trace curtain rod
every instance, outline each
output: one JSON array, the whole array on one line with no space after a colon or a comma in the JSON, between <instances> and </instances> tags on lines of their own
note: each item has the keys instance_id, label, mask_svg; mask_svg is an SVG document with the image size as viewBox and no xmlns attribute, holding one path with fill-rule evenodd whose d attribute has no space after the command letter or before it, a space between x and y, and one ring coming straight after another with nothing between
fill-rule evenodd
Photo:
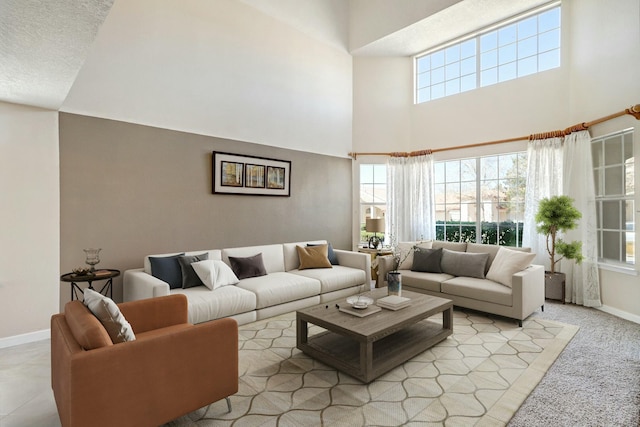
<instances>
[{"instance_id":1,"label":"curtain rod","mask_svg":"<svg viewBox=\"0 0 640 427\"><path fill-rule=\"evenodd\" d=\"M359 156L365 155L370 156L410 157L411 157L458 149L469 148L506 143L524 140L530 140L543 139L551 137L560 137L582 130L586 130L591 126L605 122L609 120L629 114L640 121L640 103L619 112L587 122L581 123L562 130L533 134L526 136L505 139L487 142L465 145L432 149L421 150L409 152L350 152L349 155L354 161Z\"/></svg>"}]
</instances>

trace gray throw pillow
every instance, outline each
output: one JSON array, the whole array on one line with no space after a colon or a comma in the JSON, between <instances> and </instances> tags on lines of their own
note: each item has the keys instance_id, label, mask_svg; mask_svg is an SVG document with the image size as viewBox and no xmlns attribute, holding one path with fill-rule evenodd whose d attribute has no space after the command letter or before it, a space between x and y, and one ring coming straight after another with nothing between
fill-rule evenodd
<instances>
[{"instance_id":1,"label":"gray throw pillow","mask_svg":"<svg viewBox=\"0 0 640 427\"><path fill-rule=\"evenodd\" d=\"M180 256L184 256L184 253L176 255L163 257L149 257L151 268L152 277L153 276L169 284L170 289L181 288L182 286L182 274L180 265L178 259Z\"/></svg>"},{"instance_id":2,"label":"gray throw pillow","mask_svg":"<svg viewBox=\"0 0 640 427\"><path fill-rule=\"evenodd\" d=\"M191 264L195 262L201 261L208 260L208 253L206 252L201 254L193 256L182 256L177 259L181 267L182 287L183 289L200 286L203 286L204 284L200 279Z\"/></svg>"},{"instance_id":3,"label":"gray throw pillow","mask_svg":"<svg viewBox=\"0 0 640 427\"><path fill-rule=\"evenodd\" d=\"M471 253L452 251L443 248L441 263L442 272L457 276L470 277L484 279L485 277L485 267L489 257L489 253Z\"/></svg>"},{"instance_id":4,"label":"gray throw pillow","mask_svg":"<svg viewBox=\"0 0 640 427\"><path fill-rule=\"evenodd\" d=\"M238 257L229 257L232 270L239 280L247 278L263 276L267 274L262 257L262 253L260 253L251 257L242 258Z\"/></svg>"},{"instance_id":5,"label":"gray throw pillow","mask_svg":"<svg viewBox=\"0 0 640 427\"><path fill-rule=\"evenodd\" d=\"M411 270L419 272L442 273L441 264L442 253L443 249L442 248L434 249L428 249L417 247L413 255L413 262Z\"/></svg>"}]
</instances>

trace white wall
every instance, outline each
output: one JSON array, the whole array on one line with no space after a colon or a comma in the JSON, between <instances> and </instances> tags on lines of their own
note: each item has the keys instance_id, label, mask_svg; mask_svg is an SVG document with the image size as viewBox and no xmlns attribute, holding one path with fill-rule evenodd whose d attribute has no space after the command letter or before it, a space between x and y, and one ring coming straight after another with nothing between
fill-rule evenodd
<instances>
[{"instance_id":1,"label":"white wall","mask_svg":"<svg viewBox=\"0 0 640 427\"><path fill-rule=\"evenodd\" d=\"M412 59L407 57L385 58L354 58L354 152L407 151L472 144L523 136L535 133L565 128L580 122L589 121L624 109L640 102L640 9L638 0L623 0L614 3L595 0L563 3L563 47L562 66L557 69L418 105L412 105ZM615 311L640 318L640 281L638 277L602 270L601 275L603 304ZM435 153L437 159L473 156L525 148L526 141L480 148ZM596 126L590 130L594 136L636 125L634 150L640 154L640 137L637 120L628 117ZM640 205L640 197L636 191L636 211ZM640 178L636 176L636 188L640 188ZM640 215L636 214L636 224L640 223ZM638 266L640 258L636 253Z\"/></svg>"},{"instance_id":2,"label":"white wall","mask_svg":"<svg viewBox=\"0 0 640 427\"><path fill-rule=\"evenodd\" d=\"M345 157L351 149L352 125L352 60L347 51L320 41L242 2L231 0L204 1L200 0L170 1L138 0L115 2L61 110L74 113L298 150Z\"/></svg>"},{"instance_id":3,"label":"white wall","mask_svg":"<svg viewBox=\"0 0 640 427\"><path fill-rule=\"evenodd\" d=\"M24 334L34 334L39 338L45 338L49 324L51 315L58 312L59 278L59 206L58 112L0 102L0 331L0 347L20 342L20 336Z\"/></svg>"}]
</instances>

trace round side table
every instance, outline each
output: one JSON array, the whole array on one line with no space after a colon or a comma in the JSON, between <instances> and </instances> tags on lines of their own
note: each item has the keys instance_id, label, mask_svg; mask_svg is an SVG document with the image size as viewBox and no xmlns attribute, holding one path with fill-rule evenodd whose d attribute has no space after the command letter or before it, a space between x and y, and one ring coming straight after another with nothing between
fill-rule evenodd
<instances>
[{"instance_id":1,"label":"round side table","mask_svg":"<svg viewBox=\"0 0 640 427\"><path fill-rule=\"evenodd\" d=\"M75 273L67 273L61 276L60 280L64 282L69 282L71 285L71 300L79 299L78 291L83 295L83 290L77 283L88 282L88 289L95 290L92 285L92 282L97 281L106 280L105 284L102 287L99 292L104 295L107 296L106 292L109 291L109 297L112 298L112 279L120 275L120 271L113 269L103 269L99 270L96 270L93 274L79 275Z\"/></svg>"}]
</instances>

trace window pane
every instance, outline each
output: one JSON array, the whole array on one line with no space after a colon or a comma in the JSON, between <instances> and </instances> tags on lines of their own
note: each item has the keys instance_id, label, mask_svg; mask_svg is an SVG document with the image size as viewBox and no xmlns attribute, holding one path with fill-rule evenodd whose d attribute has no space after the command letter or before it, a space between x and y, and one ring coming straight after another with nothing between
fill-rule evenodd
<instances>
[{"instance_id":1,"label":"window pane","mask_svg":"<svg viewBox=\"0 0 640 427\"><path fill-rule=\"evenodd\" d=\"M360 189L360 199L361 203L372 203L374 200L374 193L373 184L361 184Z\"/></svg>"},{"instance_id":2,"label":"window pane","mask_svg":"<svg viewBox=\"0 0 640 427\"><path fill-rule=\"evenodd\" d=\"M623 149L622 145L623 141L621 136L617 136L606 140L606 142L604 145L604 149L605 165L614 165L622 163L622 155Z\"/></svg>"},{"instance_id":3,"label":"window pane","mask_svg":"<svg viewBox=\"0 0 640 427\"><path fill-rule=\"evenodd\" d=\"M425 102L431 99L430 96L430 87L426 87L428 88L418 90L417 99L417 103Z\"/></svg>"},{"instance_id":4,"label":"window pane","mask_svg":"<svg viewBox=\"0 0 640 427\"><path fill-rule=\"evenodd\" d=\"M450 64L454 62L458 62L460 59L460 45L458 44L459 45L454 45L450 47L445 50L445 62L446 64Z\"/></svg>"},{"instance_id":5,"label":"window pane","mask_svg":"<svg viewBox=\"0 0 640 427\"><path fill-rule=\"evenodd\" d=\"M507 44L514 43L517 39L517 29L516 24L512 24L508 26L498 30L498 45L503 46Z\"/></svg>"},{"instance_id":6,"label":"window pane","mask_svg":"<svg viewBox=\"0 0 640 427\"><path fill-rule=\"evenodd\" d=\"M446 96L450 95L455 94L460 92L460 81L459 79L455 79L446 82Z\"/></svg>"},{"instance_id":7,"label":"window pane","mask_svg":"<svg viewBox=\"0 0 640 427\"><path fill-rule=\"evenodd\" d=\"M624 135L624 157L625 161L628 160L633 160L633 142L632 133L628 133Z\"/></svg>"},{"instance_id":8,"label":"window pane","mask_svg":"<svg viewBox=\"0 0 640 427\"><path fill-rule=\"evenodd\" d=\"M481 200L483 203L493 201L497 201L498 197L498 180L491 180L487 181L481 181Z\"/></svg>"},{"instance_id":9,"label":"window pane","mask_svg":"<svg viewBox=\"0 0 640 427\"><path fill-rule=\"evenodd\" d=\"M431 98L434 99L440 98L444 96L445 92L444 83L440 83L432 86L431 94Z\"/></svg>"},{"instance_id":10,"label":"window pane","mask_svg":"<svg viewBox=\"0 0 640 427\"><path fill-rule=\"evenodd\" d=\"M474 201L476 200L476 185L475 181L473 182L465 182L460 185L461 197L461 201L465 202Z\"/></svg>"},{"instance_id":11,"label":"window pane","mask_svg":"<svg viewBox=\"0 0 640 427\"><path fill-rule=\"evenodd\" d=\"M486 86L491 85L497 83L497 68L492 68L485 71L482 71L481 76L481 86Z\"/></svg>"},{"instance_id":12,"label":"window pane","mask_svg":"<svg viewBox=\"0 0 640 427\"><path fill-rule=\"evenodd\" d=\"M560 53L559 48L539 55L538 60L538 70L541 71L550 70L548 69L556 68L560 66Z\"/></svg>"},{"instance_id":13,"label":"window pane","mask_svg":"<svg viewBox=\"0 0 640 427\"><path fill-rule=\"evenodd\" d=\"M476 61L475 57L471 57L473 58L468 58L463 60L460 64L460 74L463 75L467 75L475 73L476 69Z\"/></svg>"},{"instance_id":14,"label":"window pane","mask_svg":"<svg viewBox=\"0 0 640 427\"><path fill-rule=\"evenodd\" d=\"M634 164L632 163L628 163L630 164L625 165L625 194L629 196L633 195L634 193Z\"/></svg>"},{"instance_id":15,"label":"window pane","mask_svg":"<svg viewBox=\"0 0 640 427\"><path fill-rule=\"evenodd\" d=\"M372 183L373 181L373 165L369 164L363 165L365 164L361 165L360 166L360 182L363 183Z\"/></svg>"},{"instance_id":16,"label":"window pane","mask_svg":"<svg viewBox=\"0 0 640 427\"><path fill-rule=\"evenodd\" d=\"M420 73L430 70L431 66L430 55L426 55L417 59L417 72Z\"/></svg>"},{"instance_id":17,"label":"window pane","mask_svg":"<svg viewBox=\"0 0 640 427\"><path fill-rule=\"evenodd\" d=\"M510 63L503 65L499 66L499 81L501 82L513 79L517 77L516 70L516 64L514 63Z\"/></svg>"},{"instance_id":18,"label":"window pane","mask_svg":"<svg viewBox=\"0 0 640 427\"><path fill-rule=\"evenodd\" d=\"M498 55L498 51L496 50L491 50L481 55L481 69L484 70L493 67L497 66Z\"/></svg>"},{"instance_id":19,"label":"window pane","mask_svg":"<svg viewBox=\"0 0 640 427\"><path fill-rule=\"evenodd\" d=\"M518 38L521 40L536 34L537 30L537 15L532 17L524 20L518 23Z\"/></svg>"},{"instance_id":20,"label":"window pane","mask_svg":"<svg viewBox=\"0 0 640 427\"><path fill-rule=\"evenodd\" d=\"M499 64L505 64L516 60L516 44L510 44L500 48L498 55L499 60Z\"/></svg>"},{"instance_id":21,"label":"window pane","mask_svg":"<svg viewBox=\"0 0 640 427\"><path fill-rule=\"evenodd\" d=\"M497 47L497 33L498 32L495 31L488 33L480 37L481 52L485 52L492 49L496 49Z\"/></svg>"},{"instance_id":22,"label":"window pane","mask_svg":"<svg viewBox=\"0 0 640 427\"><path fill-rule=\"evenodd\" d=\"M476 40L475 38L466 41L461 44L461 55L460 55L462 59L472 57L470 56L475 56L476 52Z\"/></svg>"},{"instance_id":23,"label":"window pane","mask_svg":"<svg viewBox=\"0 0 640 427\"><path fill-rule=\"evenodd\" d=\"M602 234L603 258L618 261L620 260L621 251L620 250L621 246L620 239L620 232L608 231L603 231Z\"/></svg>"},{"instance_id":24,"label":"window pane","mask_svg":"<svg viewBox=\"0 0 640 427\"><path fill-rule=\"evenodd\" d=\"M537 59L536 55L528 58L524 59L518 61L518 77L520 77L536 73L537 71Z\"/></svg>"},{"instance_id":25,"label":"window pane","mask_svg":"<svg viewBox=\"0 0 640 427\"><path fill-rule=\"evenodd\" d=\"M378 164L374 165L374 182L377 183L382 183L386 184L387 180L386 173L386 165L382 164Z\"/></svg>"},{"instance_id":26,"label":"window pane","mask_svg":"<svg viewBox=\"0 0 640 427\"><path fill-rule=\"evenodd\" d=\"M434 195L436 203L441 203L445 202L445 184L434 184Z\"/></svg>"},{"instance_id":27,"label":"window pane","mask_svg":"<svg viewBox=\"0 0 640 427\"><path fill-rule=\"evenodd\" d=\"M460 201L460 184L459 182L455 182L453 183L447 183L446 186L446 202L449 203L459 203Z\"/></svg>"},{"instance_id":28,"label":"window pane","mask_svg":"<svg viewBox=\"0 0 640 427\"><path fill-rule=\"evenodd\" d=\"M430 78L431 76L430 72L426 72L418 75L418 88L423 88L428 86L432 83L431 82Z\"/></svg>"},{"instance_id":29,"label":"window pane","mask_svg":"<svg viewBox=\"0 0 640 427\"><path fill-rule=\"evenodd\" d=\"M595 195L597 196L601 196L603 195L602 190L602 171L600 170L594 170L594 183Z\"/></svg>"},{"instance_id":30,"label":"window pane","mask_svg":"<svg viewBox=\"0 0 640 427\"><path fill-rule=\"evenodd\" d=\"M460 85L460 91L462 92L474 89L476 88L476 75L474 72L473 74L467 75L461 78Z\"/></svg>"},{"instance_id":31,"label":"window pane","mask_svg":"<svg viewBox=\"0 0 640 427\"><path fill-rule=\"evenodd\" d=\"M620 195L624 194L623 179L623 166L616 166L614 167L610 167L605 169L605 185L604 194L608 196Z\"/></svg>"},{"instance_id":32,"label":"window pane","mask_svg":"<svg viewBox=\"0 0 640 427\"><path fill-rule=\"evenodd\" d=\"M477 162L475 158L471 159L464 159L460 161L461 179L463 181L474 181L475 183L476 177L476 166Z\"/></svg>"},{"instance_id":33,"label":"window pane","mask_svg":"<svg viewBox=\"0 0 640 427\"><path fill-rule=\"evenodd\" d=\"M434 166L434 178L436 183L441 183L445 181L445 164L442 162L436 162Z\"/></svg>"},{"instance_id":34,"label":"window pane","mask_svg":"<svg viewBox=\"0 0 640 427\"><path fill-rule=\"evenodd\" d=\"M490 157L481 157L481 179L498 179L498 156L492 156Z\"/></svg>"},{"instance_id":35,"label":"window pane","mask_svg":"<svg viewBox=\"0 0 640 427\"><path fill-rule=\"evenodd\" d=\"M603 142L602 141L598 141L593 143L592 144L592 156L593 166L595 167L599 167L603 165L603 161L602 146Z\"/></svg>"},{"instance_id":36,"label":"window pane","mask_svg":"<svg viewBox=\"0 0 640 427\"><path fill-rule=\"evenodd\" d=\"M537 37L531 37L526 39L519 41L517 46L518 50L518 58L520 59L528 57L537 54Z\"/></svg>"},{"instance_id":37,"label":"window pane","mask_svg":"<svg viewBox=\"0 0 640 427\"><path fill-rule=\"evenodd\" d=\"M460 162L456 160L457 161L451 161L445 162L446 180L447 182L451 182L460 181Z\"/></svg>"},{"instance_id":38,"label":"window pane","mask_svg":"<svg viewBox=\"0 0 640 427\"><path fill-rule=\"evenodd\" d=\"M543 33L539 34L538 41L539 51L543 52L556 49L560 46L560 30L556 29Z\"/></svg>"},{"instance_id":39,"label":"window pane","mask_svg":"<svg viewBox=\"0 0 640 427\"><path fill-rule=\"evenodd\" d=\"M539 31L541 32L546 31L550 29L560 27L560 8L558 7L543 13L538 16L539 22Z\"/></svg>"},{"instance_id":40,"label":"window pane","mask_svg":"<svg viewBox=\"0 0 640 427\"><path fill-rule=\"evenodd\" d=\"M445 70L446 80L449 80L460 77L460 64L461 63L457 62L456 63L450 64L446 66L446 72Z\"/></svg>"},{"instance_id":41,"label":"window pane","mask_svg":"<svg viewBox=\"0 0 640 427\"><path fill-rule=\"evenodd\" d=\"M444 66L444 51L437 51L439 52L434 52L431 56L431 67L433 68L440 67Z\"/></svg>"},{"instance_id":42,"label":"window pane","mask_svg":"<svg viewBox=\"0 0 640 427\"><path fill-rule=\"evenodd\" d=\"M620 202L616 201L603 201L603 229L610 229L621 230L621 221Z\"/></svg>"}]
</instances>

